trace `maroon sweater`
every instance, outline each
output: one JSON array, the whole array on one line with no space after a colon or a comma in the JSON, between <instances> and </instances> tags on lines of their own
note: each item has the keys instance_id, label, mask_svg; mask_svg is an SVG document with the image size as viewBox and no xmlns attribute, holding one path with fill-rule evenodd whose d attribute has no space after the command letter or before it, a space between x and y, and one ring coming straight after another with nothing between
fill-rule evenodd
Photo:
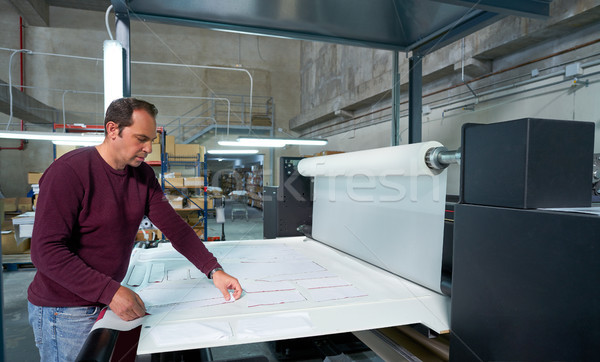
<instances>
[{"instance_id":1,"label":"maroon sweater","mask_svg":"<svg viewBox=\"0 0 600 362\"><path fill-rule=\"evenodd\" d=\"M28 299L33 305L57 307L108 305L111 301L126 273L136 233L143 216L147 215L150 219L171 241L175 249L185 256L199 269L206 274L219 265L215 257L208 251L192 229L170 206L163 193L151 167L144 163L136 168L128 166L123 170L115 170L104 161L95 147L86 147L68 153L52 163L40 180L40 191L35 214L34 229L31 244L31 259L38 270L28 290Z\"/></svg>"}]
</instances>

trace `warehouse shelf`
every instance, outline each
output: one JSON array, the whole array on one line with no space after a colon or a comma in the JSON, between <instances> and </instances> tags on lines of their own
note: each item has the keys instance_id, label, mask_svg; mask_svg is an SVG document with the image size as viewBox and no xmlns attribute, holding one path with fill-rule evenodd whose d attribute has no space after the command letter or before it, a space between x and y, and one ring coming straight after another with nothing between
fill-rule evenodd
<instances>
[{"instance_id":1,"label":"warehouse shelf","mask_svg":"<svg viewBox=\"0 0 600 362\"><path fill-rule=\"evenodd\" d=\"M201 160L205 156L201 154L181 156L161 152L161 185L164 191L169 189L174 190L195 207L184 208L182 202L182 207L173 207L178 212L198 212L199 220L195 226L202 221L203 231L203 240L208 240L208 230L207 223L208 219L207 180L207 164ZM176 184L174 179L170 181L164 176L174 167L193 168L194 177L203 177L202 185L195 184L187 186L183 183L179 183L179 177ZM203 201L203 207L197 204L186 191L190 189L201 190ZM164 132L162 136L164 141L165 136Z\"/></svg>"}]
</instances>

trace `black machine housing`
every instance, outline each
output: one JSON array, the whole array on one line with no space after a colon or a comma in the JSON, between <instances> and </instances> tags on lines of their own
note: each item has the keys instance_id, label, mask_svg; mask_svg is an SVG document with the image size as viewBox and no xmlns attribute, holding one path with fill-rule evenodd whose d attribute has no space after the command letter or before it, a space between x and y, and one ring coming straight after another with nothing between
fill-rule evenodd
<instances>
[{"instance_id":1,"label":"black machine housing","mask_svg":"<svg viewBox=\"0 0 600 362\"><path fill-rule=\"evenodd\" d=\"M452 284L450 354L451 361L527 361L546 360L579 361L596 359L599 337L600 312L597 307L600 301L600 217L588 214L543 210L536 208L589 207L591 203L590 184L592 174L594 135L594 123L525 118L518 120L486 125L463 125L461 177L461 201L455 208Z\"/></svg>"}]
</instances>

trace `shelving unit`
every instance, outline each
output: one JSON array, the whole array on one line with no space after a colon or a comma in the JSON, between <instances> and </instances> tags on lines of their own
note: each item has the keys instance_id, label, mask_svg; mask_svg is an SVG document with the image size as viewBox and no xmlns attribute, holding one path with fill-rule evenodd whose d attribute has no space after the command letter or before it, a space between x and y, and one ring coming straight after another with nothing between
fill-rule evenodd
<instances>
[{"instance_id":1,"label":"shelving unit","mask_svg":"<svg viewBox=\"0 0 600 362\"><path fill-rule=\"evenodd\" d=\"M196 206L189 208L174 208L179 212L185 212L196 211L201 218L203 228L204 240L208 240L208 233L207 220L208 210L207 187L208 173L206 163L201 161L201 155L191 156L176 156L163 152L161 155L161 185L164 191L170 189L174 190L189 202ZM203 185L186 186L185 184L175 184L163 176L168 173L172 167L176 167L193 168L194 177L203 177ZM203 198L203 205L198 205L190 196L189 190L199 191Z\"/></svg>"},{"instance_id":2,"label":"shelving unit","mask_svg":"<svg viewBox=\"0 0 600 362\"><path fill-rule=\"evenodd\" d=\"M263 165L252 165L249 172L246 172L245 177L245 188L248 193L248 204L253 207L261 209L263 208Z\"/></svg>"}]
</instances>

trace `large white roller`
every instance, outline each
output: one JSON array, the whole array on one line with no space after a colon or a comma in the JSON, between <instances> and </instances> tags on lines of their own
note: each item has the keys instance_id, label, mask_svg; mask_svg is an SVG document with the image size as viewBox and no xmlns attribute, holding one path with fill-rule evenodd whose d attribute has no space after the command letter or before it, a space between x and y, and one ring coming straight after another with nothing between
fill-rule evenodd
<instances>
[{"instance_id":1,"label":"large white roller","mask_svg":"<svg viewBox=\"0 0 600 362\"><path fill-rule=\"evenodd\" d=\"M420 143L303 159L297 167L302 175L314 177L314 194L312 235L314 239L441 293L441 271L447 170L430 170L425 163L425 155L429 149L441 146L437 141Z\"/></svg>"},{"instance_id":2,"label":"large white roller","mask_svg":"<svg viewBox=\"0 0 600 362\"><path fill-rule=\"evenodd\" d=\"M307 158L300 161L298 168L300 174L311 177L318 176L352 176L361 174L379 176L393 174L409 176L427 175L431 176L439 173L439 171L430 169L425 162L425 156L428 150L434 148L443 146L438 142L431 141L420 143L382 148L324 156Z\"/></svg>"}]
</instances>

